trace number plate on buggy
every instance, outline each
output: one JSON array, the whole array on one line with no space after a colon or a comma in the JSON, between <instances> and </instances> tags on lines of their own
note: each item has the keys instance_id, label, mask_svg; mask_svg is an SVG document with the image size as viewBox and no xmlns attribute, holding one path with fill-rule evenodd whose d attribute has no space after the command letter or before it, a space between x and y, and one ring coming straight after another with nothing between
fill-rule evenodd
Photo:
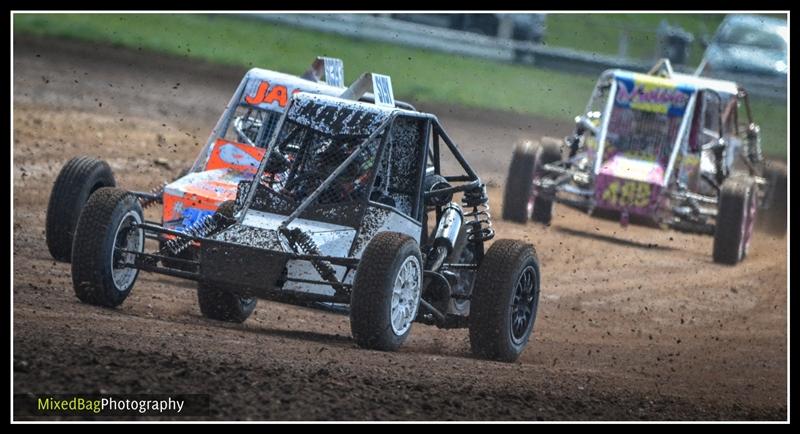
<instances>
[{"instance_id":1,"label":"number plate on buggy","mask_svg":"<svg viewBox=\"0 0 800 434\"><path fill-rule=\"evenodd\" d=\"M595 199L598 207L602 208L620 210L626 210L632 213L644 215L650 215L657 204L657 196L659 188L658 184L643 182L610 176L598 175L595 191Z\"/></svg>"},{"instance_id":2,"label":"number plate on buggy","mask_svg":"<svg viewBox=\"0 0 800 434\"><path fill-rule=\"evenodd\" d=\"M640 208L644 208L649 204L652 191L650 184L635 181L619 180L615 180L607 185L601 196L603 201L614 206L627 207L631 206Z\"/></svg>"}]
</instances>

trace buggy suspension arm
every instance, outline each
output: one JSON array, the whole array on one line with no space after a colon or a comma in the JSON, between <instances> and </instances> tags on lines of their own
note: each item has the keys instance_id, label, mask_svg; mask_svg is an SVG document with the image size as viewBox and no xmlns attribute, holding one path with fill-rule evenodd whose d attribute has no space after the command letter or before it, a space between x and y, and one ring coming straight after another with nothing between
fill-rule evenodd
<instances>
[{"instance_id":1,"label":"buggy suspension arm","mask_svg":"<svg viewBox=\"0 0 800 434\"><path fill-rule=\"evenodd\" d=\"M437 280L445 286L445 291L449 297L451 291L449 281L437 270L441 269L444 262L450 252L445 246L441 245L435 249L435 255L432 260L430 269L424 270L423 275L425 279L421 291L423 293L425 292L432 281ZM435 317L439 324L444 324L446 321L446 315L427 301L420 297L420 305L426 309Z\"/></svg>"}]
</instances>

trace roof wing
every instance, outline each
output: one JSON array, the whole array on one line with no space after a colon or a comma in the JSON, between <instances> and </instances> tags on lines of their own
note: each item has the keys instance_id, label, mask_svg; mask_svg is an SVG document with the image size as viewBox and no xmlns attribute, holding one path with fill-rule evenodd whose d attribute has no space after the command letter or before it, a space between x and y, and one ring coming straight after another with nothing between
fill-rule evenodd
<instances>
[{"instance_id":1,"label":"roof wing","mask_svg":"<svg viewBox=\"0 0 800 434\"><path fill-rule=\"evenodd\" d=\"M370 90L374 96L375 104L379 106L394 108L395 103L391 81L391 78L387 75L372 73L364 73L345 90L340 96L340 98L354 100L358 100Z\"/></svg>"},{"instance_id":2,"label":"roof wing","mask_svg":"<svg viewBox=\"0 0 800 434\"><path fill-rule=\"evenodd\" d=\"M302 74L302 78L312 81L317 82L321 81L323 75L326 83L332 86L344 88L344 77L343 62L341 59L337 58L318 56L311 65L309 69Z\"/></svg>"},{"instance_id":3,"label":"roof wing","mask_svg":"<svg viewBox=\"0 0 800 434\"><path fill-rule=\"evenodd\" d=\"M649 75L654 75L669 78L673 76L673 69L670 60L666 58L662 58L646 73Z\"/></svg>"}]
</instances>

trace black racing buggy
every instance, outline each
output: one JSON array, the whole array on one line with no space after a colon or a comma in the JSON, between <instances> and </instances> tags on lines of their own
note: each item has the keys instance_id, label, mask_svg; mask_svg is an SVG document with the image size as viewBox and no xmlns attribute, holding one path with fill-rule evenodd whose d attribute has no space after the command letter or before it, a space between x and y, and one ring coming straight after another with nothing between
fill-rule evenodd
<instances>
[{"instance_id":1,"label":"black racing buggy","mask_svg":"<svg viewBox=\"0 0 800 434\"><path fill-rule=\"evenodd\" d=\"M75 293L85 303L111 307L121 304L129 294L141 270L198 281L198 300L202 314L211 319L238 322L246 321L260 299L349 312L353 338L361 348L394 351L406 340L414 321L446 328L468 327L472 352L477 356L504 361L515 361L527 345L535 322L540 290L540 267L533 245L514 240L497 240L486 250L486 242L494 238L485 186L434 115L396 108L389 77L366 73L339 97L300 93L294 94L272 137L253 181L240 181L235 200L223 203L216 212L181 232L145 220L135 196L119 188L102 188L92 195L79 219L72 254L72 271ZM168 234L173 238L157 250L145 253L145 240ZM462 173L444 174L441 158L453 158ZM182 249L199 244L197 259L176 259ZM356 101L372 85L375 104Z\"/></svg>"}]
</instances>

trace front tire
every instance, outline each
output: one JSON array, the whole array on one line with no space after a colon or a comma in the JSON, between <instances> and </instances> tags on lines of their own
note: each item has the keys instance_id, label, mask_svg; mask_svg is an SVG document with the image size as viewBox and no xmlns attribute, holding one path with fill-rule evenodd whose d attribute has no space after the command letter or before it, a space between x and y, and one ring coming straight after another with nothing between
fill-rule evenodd
<instances>
[{"instance_id":1,"label":"front tire","mask_svg":"<svg viewBox=\"0 0 800 434\"><path fill-rule=\"evenodd\" d=\"M503 240L495 241L485 255L479 267L471 301L469 323L469 331L471 350L478 357L507 362L515 362L526 347L532 333L538 308L540 285L539 263L534 247L517 240Z\"/></svg>"},{"instance_id":2,"label":"front tire","mask_svg":"<svg viewBox=\"0 0 800 434\"><path fill-rule=\"evenodd\" d=\"M145 241L143 230L134 226L143 222L142 209L136 197L121 189L110 187L106 187L98 190L90 197L78 221L71 253L73 286L77 297L84 303L108 307L117 307L127 298L138 276L138 269L127 267L122 264L133 264L134 255L130 253L120 253L118 249L142 252Z\"/></svg>"},{"instance_id":3,"label":"front tire","mask_svg":"<svg viewBox=\"0 0 800 434\"><path fill-rule=\"evenodd\" d=\"M351 295L350 321L353 338L360 347L376 350L391 351L398 349L410 334L411 324L415 320L419 307L422 284L423 268L419 248L415 240L404 234L389 232L383 232L375 236L366 247L357 268Z\"/></svg>"},{"instance_id":4,"label":"front tire","mask_svg":"<svg viewBox=\"0 0 800 434\"><path fill-rule=\"evenodd\" d=\"M63 166L56 179L52 188L46 216L45 231L46 242L51 255L56 261L71 262L72 245L77 223L85 204L93 192L103 187L112 187L116 185L112 170L105 161L86 156L79 156L71 159Z\"/></svg>"},{"instance_id":5,"label":"front tire","mask_svg":"<svg viewBox=\"0 0 800 434\"><path fill-rule=\"evenodd\" d=\"M718 263L734 265L743 260L747 253L752 235L757 205L756 186L752 179L748 177L731 176L723 182L719 198L717 220L715 230L713 248L713 260Z\"/></svg>"},{"instance_id":6,"label":"front tire","mask_svg":"<svg viewBox=\"0 0 800 434\"><path fill-rule=\"evenodd\" d=\"M243 322L251 315L255 308L257 303L257 298L243 297L205 282L199 282L197 292L198 302L202 315L207 318L215 320L239 323Z\"/></svg>"}]
</instances>

